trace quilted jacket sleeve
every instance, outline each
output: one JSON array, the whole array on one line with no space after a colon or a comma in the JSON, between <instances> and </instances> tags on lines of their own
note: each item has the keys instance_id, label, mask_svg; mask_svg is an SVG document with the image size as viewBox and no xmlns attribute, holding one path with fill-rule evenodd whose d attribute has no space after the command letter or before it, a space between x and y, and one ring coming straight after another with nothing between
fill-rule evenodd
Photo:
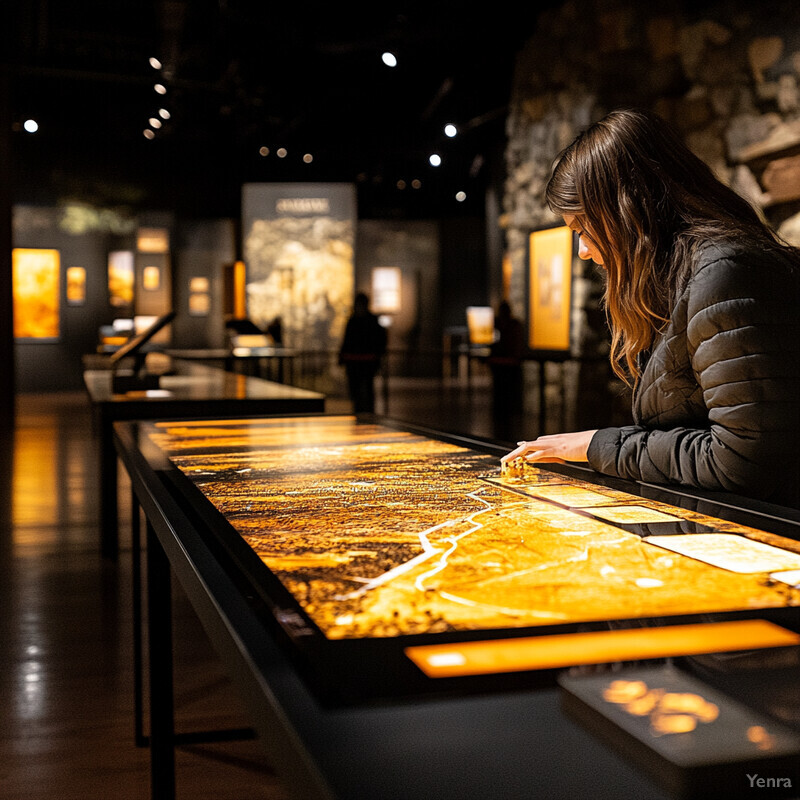
<instances>
[{"instance_id":1,"label":"quilted jacket sleeve","mask_svg":"<svg viewBox=\"0 0 800 800\"><path fill-rule=\"evenodd\" d=\"M676 483L712 490L727 491L795 506L800 504L798 460L800 456L800 299L798 272L778 260L759 254L728 253L708 261L695 273L681 301L686 303L686 342L688 361L701 392L708 423L700 428L697 422L653 428L635 426L602 429L593 437L588 454L590 466L606 474L657 483ZM697 420L697 413L686 416Z\"/></svg>"}]
</instances>

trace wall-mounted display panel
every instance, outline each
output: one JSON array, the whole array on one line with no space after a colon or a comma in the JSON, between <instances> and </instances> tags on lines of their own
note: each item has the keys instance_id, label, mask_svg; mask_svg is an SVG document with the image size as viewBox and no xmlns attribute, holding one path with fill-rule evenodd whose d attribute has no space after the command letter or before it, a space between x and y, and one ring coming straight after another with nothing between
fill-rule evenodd
<instances>
[{"instance_id":1,"label":"wall-mounted display panel","mask_svg":"<svg viewBox=\"0 0 800 800\"><path fill-rule=\"evenodd\" d=\"M352 305L355 281L354 249L357 214L355 186L347 183L300 183L247 183L242 188L242 249L246 265L247 317L264 330L277 317L282 318L284 343L291 347L306 350L334 349L340 344Z\"/></svg>"},{"instance_id":2,"label":"wall-mounted display panel","mask_svg":"<svg viewBox=\"0 0 800 800\"><path fill-rule=\"evenodd\" d=\"M565 226L561 226L530 232L528 246L528 346L535 351L566 351L570 350L571 292L572 264L574 247L572 230Z\"/></svg>"},{"instance_id":3,"label":"wall-mounted display panel","mask_svg":"<svg viewBox=\"0 0 800 800\"><path fill-rule=\"evenodd\" d=\"M113 251L108 254L108 279L109 301L111 306L117 309L122 308L132 308L134 299L134 281L135 277L134 264L134 253L130 251Z\"/></svg>"},{"instance_id":4,"label":"wall-mounted display panel","mask_svg":"<svg viewBox=\"0 0 800 800\"><path fill-rule=\"evenodd\" d=\"M142 272L142 285L144 290L151 291L156 291L160 288L161 282L161 277L160 268L157 266L144 266Z\"/></svg>"},{"instance_id":5,"label":"wall-mounted display panel","mask_svg":"<svg viewBox=\"0 0 800 800\"><path fill-rule=\"evenodd\" d=\"M489 306L471 306L466 309L467 324L470 345L489 345L493 343L495 334L494 323L494 310Z\"/></svg>"},{"instance_id":6,"label":"wall-mounted display panel","mask_svg":"<svg viewBox=\"0 0 800 800\"><path fill-rule=\"evenodd\" d=\"M210 282L208 278L204 276L195 276L190 279L189 284L189 291L192 293L206 293L210 291Z\"/></svg>"},{"instance_id":7,"label":"wall-mounted display panel","mask_svg":"<svg viewBox=\"0 0 800 800\"><path fill-rule=\"evenodd\" d=\"M208 277L202 276L193 276L189 281L188 311L191 316L207 316L210 312L211 305L210 290L210 282Z\"/></svg>"},{"instance_id":8,"label":"wall-mounted display panel","mask_svg":"<svg viewBox=\"0 0 800 800\"><path fill-rule=\"evenodd\" d=\"M800 569L800 524L786 523L796 538L764 528L765 517L731 519L685 503L640 494L628 482L586 480L594 472L555 465L549 469L527 467L501 473L497 456L451 437L436 438L408 427L363 422L347 415L309 418L142 423L140 433L170 461L171 483L180 488L270 609L292 647L307 657L320 692L340 695L444 689L446 682L538 674L573 664L680 656L682 636L652 632L677 624L695 625L757 617L765 624L715 629L714 637L701 632L691 640L691 653L800 645L800 587L786 578ZM366 652L373 661L365 673L352 668ZM651 630L651 636L619 635L626 629ZM579 650L583 661L570 661Z\"/></svg>"},{"instance_id":9,"label":"wall-mounted display panel","mask_svg":"<svg viewBox=\"0 0 800 800\"><path fill-rule=\"evenodd\" d=\"M208 293L190 293L188 300L188 310L190 315L195 316L207 316L210 311L210 297Z\"/></svg>"},{"instance_id":10,"label":"wall-mounted display panel","mask_svg":"<svg viewBox=\"0 0 800 800\"><path fill-rule=\"evenodd\" d=\"M45 341L52 341L58 339L60 331L60 254L58 250L44 249L14 248L12 252L13 306L13 329L15 338Z\"/></svg>"},{"instance_id":11,"label":"wall-mounted display panel","mask_svg":"<svg viewBox=\"0 0 800 800\"><path fill-rule=\"evenodd\" d=\"M67 267L66 274L66 299L68 305L81 305L85 304L86 298L86 271L84 267L76 266Z\"/></svg>"},{"instance_id":12,"label":"wall-mounted display panel","mask_svg":"<svg viewBox=\"0 0 800 800\"><path fill-rule=\"evenodd\" d=\"M371 305L373 313L382 314L394 314L400 312L402 303L402 274L399 267L374 267L371 273Z\"/></svg>"},{"instance_id":13,"label":"wall-mounted display panel","mask_svg":"<svg viewBox=\"0 0 800 800\"><path fill-rule=\"evenodd\" d=\"M169 252L169 231L165 228L149 228L139 228L137 232L137 251L140 253L152 253L165 254Z\"/></svg>"}]
</instances>

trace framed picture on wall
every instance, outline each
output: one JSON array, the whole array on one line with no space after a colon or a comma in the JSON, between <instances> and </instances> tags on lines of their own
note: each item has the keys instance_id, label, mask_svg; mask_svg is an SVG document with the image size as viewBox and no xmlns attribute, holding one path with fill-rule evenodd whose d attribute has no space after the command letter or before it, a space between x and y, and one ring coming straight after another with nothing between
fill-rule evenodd
<instances>
[{"instance_id":1,"label":"framed picture on wall","mask_svg":"<svg viewBox=\"0 0 800 800\"><path fill-rule=\"evenodd\" d=\"M527 321L528 325L528 347L534 351L566 352L570 349L572 265L575 245L573 231L564 225L534 231L529 234L527 267L528 291Z\"/></svg>"},{"instance_id":2,"label":"framed picture on wall","mask_svg":"<svg viewBox=\"0 0 800 800\"><path fill-rule=\"evenodd\" d=\"M50 249L13 248L12 252L13 320L13 333L15 339L24 339L36 341L56 341L60 335L60 279L61 267L59 250Z\"/></svg>"},{"instance_id":3,"label":"framed picture on wall","mask_svg":"<svg viewBox=\"0 0 800 800\"><path fill-rule=\"evenodd\" d=\"M114 309L132 310L134 295L134 253L130 251L113 251L108 254L108 280L109 302Z\"/></svg>"},{"instance_id":4,"label":"framed picture on wall","mask_svg":"<svg viewBox=\"0 0 800 800\"><path fill-rule=\"evenodd\" d=\"M86 268L78 266L69 266L66 271L66 298L67 304L72 306L79 305L84 305L86 300Z\"/></svg>"}]
</instances>

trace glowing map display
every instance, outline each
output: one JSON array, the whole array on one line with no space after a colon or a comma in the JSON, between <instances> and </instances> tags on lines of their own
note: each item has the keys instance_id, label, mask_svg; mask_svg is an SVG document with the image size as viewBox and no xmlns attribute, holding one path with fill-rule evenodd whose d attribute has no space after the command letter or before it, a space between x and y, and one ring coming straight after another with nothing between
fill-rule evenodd
<instances>
[{"instance_id":1,"label":"glowing map display","mask_svg":"<svg viewBox=\"0 0 800 800\"><path fill-rule=\"evenodd\" d=\"M800 588L770 574L789 574L800 566L800 542L546 470L527 468L517 476L500 474L499 456L347 416L142 423L142 430L200 490L278 578L322 632L331 639L555 625L567 623L800 606ZM755 550L763 560L764 571L738 571Z\"/></svg>"}]
</instances>

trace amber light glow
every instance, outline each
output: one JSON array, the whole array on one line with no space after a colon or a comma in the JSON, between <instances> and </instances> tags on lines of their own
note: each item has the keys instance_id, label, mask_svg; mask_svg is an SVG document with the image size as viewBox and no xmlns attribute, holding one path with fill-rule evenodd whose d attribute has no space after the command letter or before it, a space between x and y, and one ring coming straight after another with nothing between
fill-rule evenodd
<instances>
[{"instance_id":1,"label":"amber light glow","mask_svg":"<svg viewBox=\"0 0 800 800\"><path fill-rule=\"evenodd\" d=\"M656 736L667 734L689 732L695 730L698 724L707 724L715 721L719 715L719 707L695 692L669 692L658 686L651 688L644 681L636 680L632 681L622 679L612 681L603 693L603 697L607 702L618 705L631 715L648 718L652 734Z\"/></svg>"},{"instance_id":2,"label":"amber light glow","mask_svg":"<svg viewBox=\"0 0 800 800\"><path fill-rule=\"evenodd\" d=\"M617 661L670 657L795 645L800 644L800 635L764 620L749 620L689 625L678 625L660 628L642 628L497 640L408 647L404 652L428 677L439 678L565 667L575 665L605 663Z\"/></svg>"},{"instance_id":3,"label":"amber light glow","mask_svg":"<svg viewBox=\"0 0 800 800\"><path fill-rule=\"evenodd\" d=\"M800 591L761 573L741 574L647 543L640 534L615 526L594 512L613 513L630 524L651 520L702 525L706 530L732 532L744 550L753 537L768 537L767 533L544 470L526 468L522 477L500 475L496 456L344 416L264 420L165 422L149 427L151 439L221 512L329 639L395 636L446 631L529 627L603 620L723 613L735 610L800 606ZM797 543L769 534L770 545L785 549L787 558L800 558Z\"/></svg>"},{"instance_id":4,"label":"amber light glow","mask_svg":"<svg viewBox=\"0 0 800 800\"><path fill-rule=\"evenodd\" d=\"M55 338L59 336L60 317L59 308L60 257L59 250L14 248L12 252L13 274L13 325L15 338Z\"/></svg>"},{"instance_id":5,"label":"amber light glow","mask_svg":"<svg viewBox=\"0 0 800 800\"><path fill-rule=\"evenodd\" d=\"M531 232L529 239L529 284L530 288L529 305L529 347L534 350L568 350L570 345L570 302L573 247L573 231L565 226Z\"/></svg>"}]
</instances>

